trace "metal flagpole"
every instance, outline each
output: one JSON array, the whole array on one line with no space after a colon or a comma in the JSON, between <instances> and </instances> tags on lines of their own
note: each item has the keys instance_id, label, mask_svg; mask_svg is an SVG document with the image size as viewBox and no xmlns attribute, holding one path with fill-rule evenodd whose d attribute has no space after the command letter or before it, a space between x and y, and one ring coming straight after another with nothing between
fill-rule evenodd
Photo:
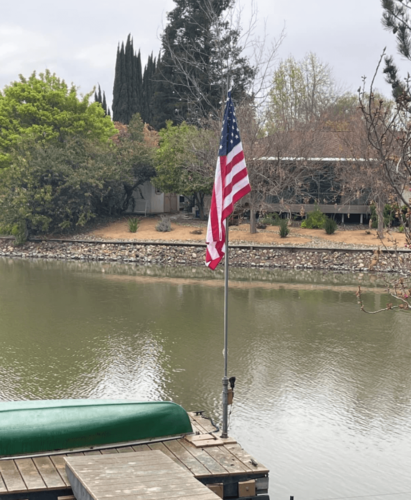
<instances>
[{"instance_id":1,"label":"metal flagpole","mask_svg":"<svg viewBox=\"0 0 411 500\"><path fill-rule=\"evenodd\" d=\"M224 221L226 222L225 245L225 260L224 264L225 276L224 301L224 376L222 380L223 388L222 398L223 406L223 419L222 438L228 438L228 424L228 379L227 375L228 371L228 277L229 269L228 264L229 260L228 247L229 223L228 218Z\"/></svg>"}]
</instances>

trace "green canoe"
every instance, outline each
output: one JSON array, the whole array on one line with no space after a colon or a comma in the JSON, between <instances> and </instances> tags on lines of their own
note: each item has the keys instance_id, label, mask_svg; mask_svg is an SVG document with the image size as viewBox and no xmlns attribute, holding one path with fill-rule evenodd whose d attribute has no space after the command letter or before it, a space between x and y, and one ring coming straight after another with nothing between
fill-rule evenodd
<instances>
[{"instance_id":1,"label":"green canoe","mask_svg":"<svg viewBox=\"0 0 411 500\"><path fill-rule=\"evenodd\" d=\"M183 407L171 402L138 402L123 400L50 400L48 401L34 401L0 402L0 456L6 456L105 445L191 433L192 429L189 417Z\"/></svg>"}]
</instances>

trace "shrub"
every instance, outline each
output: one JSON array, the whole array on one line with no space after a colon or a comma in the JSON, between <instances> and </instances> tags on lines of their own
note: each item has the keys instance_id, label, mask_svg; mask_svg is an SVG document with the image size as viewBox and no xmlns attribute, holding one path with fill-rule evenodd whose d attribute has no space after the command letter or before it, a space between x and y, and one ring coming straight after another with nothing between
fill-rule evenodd
<instances>
[{"instance_id":1,"label":"shrub","mask_svg":"<svg viewBox=\"0 0 411 500\"><path fill-rule=\"evenodd\" d=\"M289 234L288 221L287 219L281 219L280 222L280 226L279 233L281 238L285 238Z\"/></svg>"},{"instance_id":2,"label":"shrub","mask_svg":"<svg viewBox=\"0 0 411 500\"><path fill-rule=\"evenodd\" d=\"M405 229L404 226L399 226L398 229L399 232L402 233L403 233Z\"/></svg>"},{"instance_id":3,"label":"shrub","mask_svg":"<svg viewBox=\"0 0 411 500\"><path fill-rule=\"evenodd\" d=\"M156 226L156 230L160 232L167 232L171 231L171 222L169 218L168 217L164 217L162 216L160 221Z\"/></svg>"},{"instance_id":4,"label":"shrub","mask_svg":"<svg viewBox=\"0 0 411 500\"><path fill-rule=\"evenodd\" d=\"M392 205L387 204L384 206L383 217L383 227L391 227L392 223L394 219L393 210L391 206ZM377 229L378 227L378 217L376 207L374 203L373 202L370 206L371 212L371 222L372 220L371 228L373 229Z\"/></svg>"},{"instance_id":5,"label":"shrub","mask_svg":"<svg viewBox=\"0 0 411 500\"><path fill-rule=\"evenodd\" d=\"M12 227L11 232L11 233L15 238L15 246L20 246L25 244L28 236L26 224L23 222L16 224Z\"/></svg>"},{"instance_id":6,"label":"shrub","mask_svg":"<svg viewBox=\"0 0 411 500\"><path fill-rule=\"evenodd\" d=\"M325 232L330 235L335 233L333 232L335 232L337 228L337 224L335 220L328 217L327 216L324 226Z\"/></svg>"},{"instance_id":7,"label":"shrub","mask_svg":"<svg viewBox=\"0 0 411 500\"><path fill-rule=\"evenodd\" d=\"M327 218L325 214L323 214L317 207L314 211L309 213L306 220L305 220L301 223L301 227L303 228L314 229L322 229L324 226Z\"/></svg>"},{"instance_id":8,"label":"shrub","mask_svg":"<svg viewBox=\"0 0 411 500\"><path fill-rule=\"evenodd\" d=\"M279 226L280 224L281 219L279 215L276 213L272 213L270 214L266 214L266 216L262 219L259 220L259 223L264 225Z\"/></svg>"},{"instance_id":9,"label":"shrub","mask_svg":"<svg viewBox=\"0 0 411 500\"><path fill-rule=\"evenodd\" d=\"M128 221L129 231L133 233L137 232L138 227L139 223L139 219L135 217L133 218L129 218Z\"/></svg>"}]
</instances>

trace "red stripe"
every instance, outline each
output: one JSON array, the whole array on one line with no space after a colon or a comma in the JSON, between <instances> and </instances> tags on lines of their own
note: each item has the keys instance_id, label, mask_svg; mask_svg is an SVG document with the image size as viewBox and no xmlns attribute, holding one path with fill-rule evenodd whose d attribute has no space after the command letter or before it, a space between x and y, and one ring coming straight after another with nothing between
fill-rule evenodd
<instances>
[{"instance_id":1,"label":"red stripe","mask_svg":"<svg viewBox=\"0 0 411 500\"><path fill-rule=\"evenodd\" d=\"M222 210L222 216L220 221L219 219L217 209L216 191L214 186L211 201L209 219L209 225L213 239L212 242L207 242L212 249L218 254L213 260L208 247L206 253L206 264L210 269L215 270L217 266L224 256L225 232L223 221L231 215L234 209L234 204L251 191L251 187L249 183L232 195L232 201L227 207ZM221 202L223 208L227 198L230 197L233 190L239 182L243 181L248 176L245 164L241 170L235 174L230 183L226 184L228 176L236 165L244 160L244 154L242 150L236 155L227 164L227 157L222 155L219 159L222 190L221 194L222 198Z\"/></svg>"}]
</instances>

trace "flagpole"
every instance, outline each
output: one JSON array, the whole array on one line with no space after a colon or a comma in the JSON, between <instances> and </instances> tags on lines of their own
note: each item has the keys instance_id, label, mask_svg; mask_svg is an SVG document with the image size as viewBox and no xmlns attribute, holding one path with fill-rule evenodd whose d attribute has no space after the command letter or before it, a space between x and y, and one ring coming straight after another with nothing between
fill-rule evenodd
<instances>
[{"instance_id":1,"label":"flagpole","mask_svg":"<svg viewBox=\"0 0 411 500\"><path fill-rule=\"evenodd\" d=\"M228 218L224 221L226 222L225 243L225 259L224 263L225 277L224 300L224 376L222 380L223 388L222 398L223 406L223 419L222 438L228 438L228 379L227 375L228 371L228 286L229 262L228 243L229 227Z\"/></svg>"}]
</instances>

